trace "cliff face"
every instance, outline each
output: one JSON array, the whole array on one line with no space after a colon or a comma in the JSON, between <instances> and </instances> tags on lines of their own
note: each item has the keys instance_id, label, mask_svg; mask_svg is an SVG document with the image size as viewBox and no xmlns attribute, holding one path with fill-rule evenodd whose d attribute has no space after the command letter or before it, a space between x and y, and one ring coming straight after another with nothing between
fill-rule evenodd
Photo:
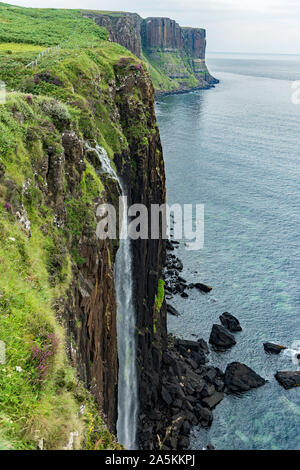
<instances>
[{"instance_id":1,"label":"cliff face","mask_svg":"<svg viewBox=\"0 0 300 470\"><path fill-rule=\"evenodd\" d=\"M184 48L190 57L197 59L205 60L206 42L206 32L204 29L196 28L190 28L186 27L181 29L182 31Z\"/></svg>"},{"instance_id":2,"label":"cliff face","mask_svg":"<svg viewBox=\"0 0 300 470\"><path fill-rule=\"evenodd\" d=\"M105 27L109 33L110 40L120 44L129 50L138 57L141 57L142 51L140 31L142 19L139 15L133 13L115 14L110 15L108 14L102 14L95 12L89 12L87 11L82 13L84 17L94 20L97 25Z\"/></svg>"},{"instance_id":3,"label":"cliff face","mask_svg":"<svg viewBox=\"0 0 300 470\"><path fill-rule=\"evenodd\" d=\"M200 88L208 88L218 82L209 73L205 63L206 33L204 29L196 28L182 28L173 20L169 18L149 18L143 19L136 14L124 13L108 13L81 11L84 16L92 19L99 25L106 27L109 33L110 40L117 42L128 49L136 55L146 60L157 93L165 93L180 92Z\"/></svg>"},{"instance_id":4,"label":"cliff face","mask_svg":"<svg viewBox=\"0 0 300 470\"><path fill-rule=\"evenodd\" d=\"M0 230L2 235L2 218L7 226L0 240L0 250L6 250L7 235L13 233L18 241L15 245L14 259L21 258L19 275L13 274L14 265L6 255L5 269L22 284L21 297L28 292L28 301L37 311L24 307L24 323L16 325L11 341L25 333L24 359L28 373L24 374L24 384L36 398L35 383L28 380L32 343L48 349L48 335L60 335L60 357L55 354L47 375L47 386L39 392L38 405L44 396L50 411L51 423L35 410L35 419L45 423L42 435L44 448L61 448L68 443L68 432L79 430L77 449L82 443L93 448L103 437L95 406L91 409L79 385L82 381L96 401L99 410L111 432L116 430L118 391L117 314L114 278L114 264L119 240L98 240L96 236L97 204L109 202L118 207L119 189L117 183L102 174L98 157L91 148L97 144L104 149L126 185L131 203L142 202L148 207L153 203L162 204L165 200L165 174L160 139L154 109L154 89L147 68L128 51L116 44L97 37L98 31L90 20L81 17L84 31L89 24L95 32L92 49L90 38L74 52L74 43L42 57L35 68L25 67L29 57L16 61L15 68L21 73L11 74L14 58L9 63L9 67L1 66L2 76L7 85L7 105L0 108ZM154 402L160 389L160 360L166 337L166 312L163 304L158 309L156 303L165 250L163 240L138 241L133 244L138 354L138 381L140 414ZM16 288L9 294L2 275L0 281L0 311L5 298L12 306ZM24 403L20 409L20 420L34 420ZM31 238L19 221L17 214L31 227ZM35 446L35 437L26 435L27 442ZM4 413L9 417L12 411L9 407ZM34 320L39 311L43 319ZM12 361L12 370L20 363ZM69 356L70 366L65 355L66 350ZM12 88L23 92L11 93ZM84 434L86 427L93 430Z\"/></svg>"},{"instance_id":5,"label":"cliff face","mask_svg":"<svg viewBox=\"0 0 300 470\"><path fill-rule=\"evenodd\" d=\"M123 129L129 144L128 153L121 158L127 162L122 171L120 159L116 161L119 170L124 176L129 192L131 203L142 203L151 211L151 204L164 204L166 197L164 164L159 132L154 109L154 89L151 81L147 75L140 76L137 81L134 76L125 75L121 67L116 68L119 109ZM160 239L156 240L133 240L135 293L137 318L137 348L139 400L139 417L149 413L156 405L162 382L161 378L162 354L166 347L167 336L165 303L158 307L156 300L165 259L165 240ZM145 430L140 420L138 426L138 439L143 444ZM137 91L141 101L133 101L132 96L133 88Z\"/></svg>"},{"instance_id":6,"label":"cliff face","mask_svg":"<svg viewBox=\"0 0 300 470\"><path fill-rule=\"evenodd\" d=\"M143 21L141 33L143 41L143 46L146 49L157 48L161 48L171 50L182 50L183 46L183 39L182 32L180 27L175 21L168 18L148 18Z\"/></svg>"}]
</instances>

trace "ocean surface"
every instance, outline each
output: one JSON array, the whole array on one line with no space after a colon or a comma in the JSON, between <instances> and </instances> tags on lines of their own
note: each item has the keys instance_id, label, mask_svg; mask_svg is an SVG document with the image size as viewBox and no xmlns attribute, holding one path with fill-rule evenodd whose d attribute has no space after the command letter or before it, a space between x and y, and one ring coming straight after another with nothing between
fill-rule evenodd
<instances>
[{"instance_id":1,"label":"ocean surface","mask_svg":"<svg viewBox=\"0 0 300 470\"><path fill-rule=\"evenodd\" d=\"M300 449L300 388L285 391L273 377L277 370L300 369L292 361L291 355L300 343L300 171L300 105L292 104L292 81L300 79L300 56L282 56L227 54L210 54L207 61L210 72L221 81L214 89L164 97L157 102L157 111L166 164L168 204L205 204L205 247L198 251L187 251L183 242L176 251L184 264L183 276L190 282L205 282L213 287L211 294L202 294L196 290L190 290L188 300L177 296L170 302L182 313L180 317L168 316L168 330L181 337L192 339L198 336L208 340L213 323L219 323L219 315L227 311L238 317L243 328L241 333L236 334L237 345L226 353L210 353L211 363L225 370L227 364L233 361L244 362L269 381L266 385L237 397L228 395L214 411L214 421L209 431L193 429L191 444L192 449L202 449L209 441L219 449ZM267 341L277 342L290 348L278 356L266 355L262 343Z\"/></svg>"}]
</instances>

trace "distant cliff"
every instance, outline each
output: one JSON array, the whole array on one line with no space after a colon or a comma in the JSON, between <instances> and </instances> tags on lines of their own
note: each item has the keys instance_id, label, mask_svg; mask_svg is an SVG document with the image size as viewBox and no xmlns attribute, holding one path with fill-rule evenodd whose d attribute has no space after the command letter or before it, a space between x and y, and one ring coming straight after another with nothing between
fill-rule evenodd
<instances>
[{"instance_id":1,"label":"distant cliff","mask_svg":"<svg viewBox=\"0 0 300 470\"><path fill-rule=\"evenodd\" d=\"M218 81L210 75L205 62L206 38L206 30L199 28L180 27L174 20L167 18L150 18L142 19L139 15L132 13L82 11L82 15L94 20L98 25L103 26L108 30L111 41L117 42L128 49L134 54L147 62L155 88L157 93L165 92L169 93L186 91L192 89L212 87Z\"/></svg>"}]
</instances>

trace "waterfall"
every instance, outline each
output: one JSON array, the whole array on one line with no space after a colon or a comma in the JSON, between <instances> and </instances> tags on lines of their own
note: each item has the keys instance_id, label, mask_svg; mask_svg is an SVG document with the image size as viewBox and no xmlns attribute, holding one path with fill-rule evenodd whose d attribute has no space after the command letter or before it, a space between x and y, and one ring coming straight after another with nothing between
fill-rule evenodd
<instances>
[{"instance_id":1,"label":"waterfall","mask_svg":"<svg viewBox=\"0 0 300 470\"><path fill-rule=\"evenodd\" d=\"M101 165L101 173L106 174L118 182L121 191L123 204L120 217L121 223L119 247L116 257L114 274L117 302L117 326L118 348L119 367L118 388L118 413L117 432L118 442L123 445L126 449L133 450L137 448L136 439L136 435L138 404L136 361L136 317L133 299L133 273L131 240L127 237L127 226L128 218L127 214L126 193L121 181L112 167L110 160L105 150L97 145L94 149L87 144L88 150L97 152Z\"/></svg>"}]
</instances>

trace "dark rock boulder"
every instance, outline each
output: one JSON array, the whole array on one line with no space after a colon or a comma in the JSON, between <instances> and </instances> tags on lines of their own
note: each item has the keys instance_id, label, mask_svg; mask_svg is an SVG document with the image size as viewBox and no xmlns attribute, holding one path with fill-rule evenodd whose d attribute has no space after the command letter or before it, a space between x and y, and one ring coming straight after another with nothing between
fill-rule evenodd
<instances>
[{"instance_id":1,"label":"dark rock boulder","mask_svg":"<svg viewBox=\"0 0 300 470\"><path fill-rule=\"evenodd\" d=\"M206 448L208 449L206 450L216 450L216 448L213 444L209 443Z\"/></svg>"},{"instance_id":2,"label":"dark rock boulder","mask_svg":"<svg viewBox=\"0 0 300 470\"><path fill-rule=\"evenodd\" d=\"M263 344L264 348L264 349L267 353L278 354L283 350L287 348L284 346L272 343L268 343L268 342Z\"/></svg>"},{"instance_id":3,"label":"dark rock boulder","mask_svg":"<svg viewBox=\"0 0 300 470\"><path fill-rule=\"evenodd\" d=\"M194 410L196 416L201 426L206 427L207 427L211 426L213 419L213 414L211 410L209 408L201 406L200 404L197 404Z\"/></svg>"},{"instance_id":4,"label":"dark rock boulder","mask_svg":"<svg viewBox=\"0 0 300 470\"><path fill-rule=\"evenodd\" d=\"M242 392L250 390L250 389L259 387L265 384L267 381L257 374L250 368L246 365L238 362L233 362L227 366L225 373L225 384L229 392Z\"/></svg>"},{"instance_id":5,"label":"dark rock boulder","mask_svg":"<svg viewBox=\"0 0 300 470\"><path fill-rule=\"evenodd\" d=\"M209 348L207 343L204 339L201 338L197 339L198 344L199 342L200 348L204 353L204 354L208 354L209 352Z\"/></svg>"},{"instance_id":6,"label":"dark rock boulder","mask_svg":"<svg viewBox=\"0 0 300 470\"><path fill-rule=\"evenodd\" d=\"M166 249L172 251L174 251L174 247L168 238L166 241Z\"/></svg>"},{"instance_id":7,"label":"dark rock boulder","mask_svg":"<svg viewBox=\"0 0 300 470\"><path fill-rule=\"evenodd\" d=\"M209 342L211 344L217 349L221 350L230 348L236 344L236 342L234 336L226 329L222 326L220 325L214 324L210 335Z\"/></svg>"},{"instance_id":8,"label":"dark rock boulder","mask_svg":"<svg viewBox=\"0 0 300 470\"><path fill-rule=\"evenodd\" d=\"M202 283L196 283L192 286L205 293L206 293L210 292L212 289L212 287L204 284Z\"/></svg>"},{"instance_id":9,"label":"dark rock boulder","mask_svg":"<svg viewBox=\"0 0 300 470\"><path fill-rule=\"evenodd\" d=\"M222 392L215 392L214 394L201 400L202 404L207 407L211 409L213 409L224 397L224 393Z\"/></svg>"},{"instance_id":10,"label":"dark rock boulder","mask_svg":"<svg viewBox=\"0 0 300 470\"><path fill-rule=\"evenodd\" d=\"M177 339L174 345L178 350L181 346L182 347L187 350L196 351L194 352L199 352L200 348L200 345L198 341L185 340L181 339Z\"/></svg>"},{"instance_id":11,"label":"dark rock boulder","mask_svg":"<svg viewBox=\"0 0 300 470\"><path fill-rule=\"evenodd\" d=\"M180 316L179 312L172 306L169 304L167 304L167 312L174 316Z\"/></svg>"},{"instance_id":12,"label":"dark rock boulder","mask_svg":"<svg viewBox=\"0 0 300 470\"><path fill-rule=\"evenodd\" d=\"M235 332L242 331L242 327L241 327L238 319L229 313L228 312L224 312L219 318L223 326L231 332Z\"/></svg>"},{"instance_id":13,"label":"dark rock boulder","mask_svg":"<svg viewBox=\"0 0 300 470\"><path fill-rule=\"evenodd\" d=\"M275 375L276 380L286 389L289 389L300 386L300 371L277 371Z\"/></svg>"}]
</instances>

